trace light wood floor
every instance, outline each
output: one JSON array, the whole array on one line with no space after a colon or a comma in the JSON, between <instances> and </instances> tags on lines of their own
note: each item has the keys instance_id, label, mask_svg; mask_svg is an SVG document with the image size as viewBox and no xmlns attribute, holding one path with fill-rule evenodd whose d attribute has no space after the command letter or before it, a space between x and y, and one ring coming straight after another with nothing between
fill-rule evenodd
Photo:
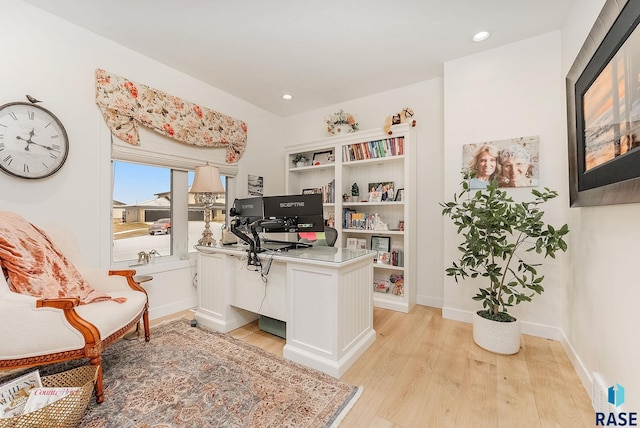
<instances>
[{"instance_id":1,"label":"light wood floor","mask_svg":"<svg viewBox=\"0 0 640 428\"><path fill-rule=\"evenodd\" d=\"M443 319L439 309L417 305L407 314L376 308L374 312L374 328L377 333L375 342L340 380L363 387L362 395L343 421L340 427L454 427L459 428L474 427L595 427L595 415L589 398L559 342L523 335L522 348L518 354L511 356L501 356L485 351L473 344L471 324ZM281 356L285 340L259 330L255 322L230 333L235 337Z\"/></svg>"}]
</instances>

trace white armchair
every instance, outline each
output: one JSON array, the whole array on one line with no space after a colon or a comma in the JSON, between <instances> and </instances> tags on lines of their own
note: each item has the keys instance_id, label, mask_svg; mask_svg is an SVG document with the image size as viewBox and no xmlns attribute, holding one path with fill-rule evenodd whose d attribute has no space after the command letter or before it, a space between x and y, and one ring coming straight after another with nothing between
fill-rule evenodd
<instances>
[{"instance_id":1,"label":"white armchair","mask_svg":"<svg viewBox=\"0 0 640 428\"><path fill-rule=\"evenodd\" d=\"M95 387L97 403L104 402L104 394L101 363L101 353L108 346L120 338L143 318L145 341L150 341L148 313L148 300L146 292L134 279L135 270L108 271L86 267L71 234L58 228L46 227L45 231L58 248L76 267L93 288L112 297L126 297L125 303L109 300L80 305L77 298L42 299L11 291L4 276L0 273L0 312L2 319L0 326L0 370L33 366L87 357L90 363L99 368Z\"/></svg>"}]
</instances>

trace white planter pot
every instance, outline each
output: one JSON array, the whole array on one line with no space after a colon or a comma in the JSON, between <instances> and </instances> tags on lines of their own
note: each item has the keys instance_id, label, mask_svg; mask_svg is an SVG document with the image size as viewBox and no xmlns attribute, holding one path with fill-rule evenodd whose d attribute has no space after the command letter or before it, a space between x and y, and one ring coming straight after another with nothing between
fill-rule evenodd
<instances>
[{"instance_id":1,"label":"white planter pot","mask_svg":"<svg viewBox=\"0 0 640 428\"><path fill-rule=\"evenodd\" d=\"M521 332L519 319L513 322L500 322L489 320L480 316L476 312L473 315L473 337L476 344L484 349L498 354L509 355L517 353L520 348L520 336Z\"/></svg>"}]
</instances>

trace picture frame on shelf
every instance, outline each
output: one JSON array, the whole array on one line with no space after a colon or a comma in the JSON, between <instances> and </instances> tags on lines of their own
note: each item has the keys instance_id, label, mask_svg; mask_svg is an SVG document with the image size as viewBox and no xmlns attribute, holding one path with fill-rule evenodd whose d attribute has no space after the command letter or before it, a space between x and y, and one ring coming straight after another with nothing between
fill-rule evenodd
<instances>
[{"instance_id":1,"label":"picture frame on shelf","mask_svg":"<svg viewBox=\"0 0 640 428\"><path fill-rule=\"evenodd\" d=\"M380 250L377 254L377 263L389 265L391 264L391 252L381 251Z\"/></svg>"},{"instance_id":2,"label":"picture frame on shelf","mask_svg":"<svg viewBox=\"0 0 640 428\"><path fill-rule=\"evenodd\" d=\"M389 200L393 200L395 196L394 185L394 181L387 181L383 182L377 182L369 183L367 188L369 192L369 202L380 202Z\"/></svg>"},{"instance_id":3,"label":"picture frame on shelf","mask_svg":"<svg viewBox=\"0 0 640 428\"><path fill-rule=\"evenodd\" d=\"M349 249L357 249L358 247L358 239L349 237L346 242L346 248Z\"/></svg>"},{"instance_id":4,"label":"picture frame on shelf","mask_svg":"<svg viewBox=\"0 0 640 428\"><path fill-rule=\"evenodd\" d=\"M404 201L404 188L401 188L396 190L394 201Z\"/></svg>"},{"instance_id":5,"label":"picture frame on shelf","mask_svg":"<svg viewBox=\"0 0 640 428\"><path fill-rule=\"evenodd\" d=\"M640 121L636 120L638 108L638 97L635 84L640 70L637 63L638 56L636 47L640 38L640 13L635 2L607 0L567 75L568 138L570 206L574 207L619 204L640 202L640 143L638 139L640 132ZM623 113L619 112L618 106L626 106ZM617 78L611 78L614 67Z\"/></svg>"},{"instance_id":6,"label":"picture frame on shelf","mask_svg":"<svg viewBox=\"0 0 640 428\"><path fill-rule=\"evenodd\" d=\"M377 236L375 235L371 237L371 250L379 252L390 252L391 242L391 236Z\"/></svg>"},{"instance_id":7,"label":"picture frame on shelf","mask_svg":"<svg viewBox=\"0 0 640 428\"><path fill-rule=\"evenodd\" d=\"M325 164L332 163L335 161L335 156L334 158L333 150L327 150L329 151L315 152L313 155L312 161L312 165L321 165Z\"/></svg>"}]
</instances>

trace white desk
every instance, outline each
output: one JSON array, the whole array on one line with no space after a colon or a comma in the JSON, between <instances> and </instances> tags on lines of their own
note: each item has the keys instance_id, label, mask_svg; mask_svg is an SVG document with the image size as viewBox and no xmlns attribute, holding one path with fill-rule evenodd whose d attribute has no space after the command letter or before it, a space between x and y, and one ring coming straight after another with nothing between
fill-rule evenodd
<instances>
[{"instance_id":1,"label":"white desk","mask_svg":"<svg viewBox=\"0 0 640 428\"><path fill-rule=\"evenodd\" d=\"M264 282L259 272L253 271L254 266L247 267L246 249L226 246L224 248L198 247L198 305L195 317L197 321L207 327L223 332L228 332L256 319L257 313L286 322L286 344L283 351L284 357L338 378L342 376L375 340L373 325L373 259L376 252L328 247L316 247L279 253L261 253L260 258L264 266L271 259L271 266Z\"/></svg>"}]
</instances>

